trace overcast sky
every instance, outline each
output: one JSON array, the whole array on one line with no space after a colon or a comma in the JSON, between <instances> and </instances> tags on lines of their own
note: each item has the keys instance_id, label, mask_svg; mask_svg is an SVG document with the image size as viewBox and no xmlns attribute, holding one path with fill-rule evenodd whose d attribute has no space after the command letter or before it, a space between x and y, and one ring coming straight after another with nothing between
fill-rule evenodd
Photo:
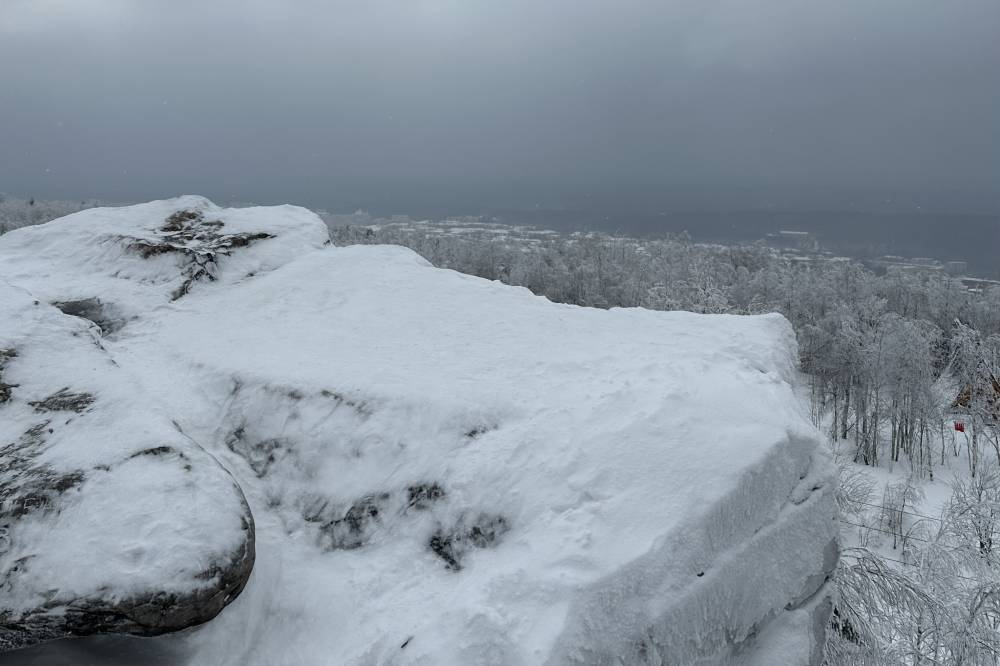
<instances>
[{"instance_id":1,"label":"overcast sky","mask_svg":"<svg viewBox=\"0 0 1000 666\"><path fill-rule=\"evenodd\" d=\"M54 198L147 199L191 191L227 201L294 202L337 209L372 206L401 211L431 203L468 208L650 200L658 207L864 207L886 199L931 209L1000 211L1000 0L492 0L0 0L0 192Z\"/></svg>"}]
</instances>

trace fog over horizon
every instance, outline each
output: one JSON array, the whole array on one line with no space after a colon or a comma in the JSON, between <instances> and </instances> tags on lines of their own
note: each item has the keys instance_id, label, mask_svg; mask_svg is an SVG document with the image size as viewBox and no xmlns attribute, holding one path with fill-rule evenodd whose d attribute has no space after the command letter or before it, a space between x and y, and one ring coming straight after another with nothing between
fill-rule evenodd
<instances>
[{"instance_id":1,"label":"fog over horizon","mask_svg":"<svg viewBox=\"0 0 1000 666\"><path fill-rule=\"evenodd\" d=\"M923 0L740 3L735 0L484 2L450 0L343 2L257 0L198 2L191 0L4 0L0 8L0 191L20 196L130 202L194 192L224 202L293 203L339 211L366 208L381 212L474 212L495 209L568 208L649 212L771 210L1000 214L1000 3L990 0L939 3Z\"/></svg>"}]
</instances>

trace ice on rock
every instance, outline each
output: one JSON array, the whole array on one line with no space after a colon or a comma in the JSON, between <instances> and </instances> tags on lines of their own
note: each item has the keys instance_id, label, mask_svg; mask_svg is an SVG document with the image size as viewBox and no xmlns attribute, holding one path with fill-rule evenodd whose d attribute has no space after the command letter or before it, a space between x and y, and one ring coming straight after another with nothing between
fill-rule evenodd
<instances>
[{"instance_id":1,"label":"ice on rock","mask_svg":"<svg viewBox=\"0 0 1000 666\"><path fill-rule=\"evenodd\" d=\"M114 304L132 321L103 344L120 368L187 436L200 443L236 476L257 521L257 559L251 583L223 614L183 638L192 663L235 664L757 664L774 654L793 655L787 663L816 663L830 610L828 577L837 559L833 469L797 395L795 339L789 324L779 315L744 317L624 309L598 310L555 304L520 289L432 267L411 251L392 246L322 247L313 214L295 208L227 210L175 200L60 220L0 246L0 272L52 303L95 298ZM120 240L96 269L93 257L77 265L60 234L90 225L105 236L150 238L177 210L204 210L203 220L253 220L233 227L233 232L268 235L217 260L216 280L199 281L165 308L186 277L173 249L144 259ZM19 383L4 370L0 382Z\"/></svg>"}]
</instances>

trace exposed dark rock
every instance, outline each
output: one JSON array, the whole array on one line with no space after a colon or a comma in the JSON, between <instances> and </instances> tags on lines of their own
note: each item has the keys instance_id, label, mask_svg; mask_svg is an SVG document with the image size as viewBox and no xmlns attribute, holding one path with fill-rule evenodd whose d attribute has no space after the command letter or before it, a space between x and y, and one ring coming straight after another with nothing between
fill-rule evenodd
<instances>
[{"instance_id":1,"label":"exposed dark rock","mask_svg":"<svg viewBox=\"0 0 1000 666\"><path fill-rule=\"evenodd\" d=\"M13 391L19 385L3 383L3 373L7 361L17 356L16 350L0 348L0 404L7 402L11 399Z\"/></svg>"},{"instance_id":2,"label":"exposed dark rock","mask_svg":"<svg viewBox=\"0 0 1000 666\"><path fill-rule=\"evenodd\" d=\"M84 474L82 470L58 472L49 465L36 461L44 450L45 436L49 431L47 421L35 425L25 431L17 441L0 448L0 524L6 524L30 512L51 507L58 496L83 482Z\"/></svg>"},{"instance_id":3,"label":"exposed dark rock","mask_svg":"<svg viewBox=\"0 0 1000 666\"><path fill-rule=\"evenodd\" d=\"M92 322L98 326L103 334L109 334L121 329L125 323L125 319L118 315L115 308L96 297L78 300L54 302L51 304L65 314L82 318Z\"/></svg>"},{"instance_id":4,"label":"exposed dark rock","mask_svg":"<svg viewBox=\"0 0 1000 666\"><path fill-rule=\"evenodd\" d=\"M353 504L339 517L325 522L320 526L321 544L328 550L356 549L366 544L383 513L390 498L388 492L364 497ZM316 513L313 507L313 512L307 513L306 519L313 522L322 520L327 508L325 502Z\"/></svg>"},{"instance_id":5,"label":"exposed dark rock","mask_svg":"<svg viewBox=\"0 0 1000 666\"><path fill-rule=\"evenodd\" d=\"M35 408L35 411L41 413L57 411L72 411L77 413L81 413L93 404L95 400L94 395L84 392L71 392L67 386L42 400L36 401L30 401L28 404Z\"/></svg>"},{"instance_id":6,"label":"exposed dark rock","mask_svg":"<svg viewBox=\"0 0 1000 666\"><path fill-rule=\"evenodd\" d=\"M182 210L171 214L157 230L154 238L128 238L128 249L137 253L145 259L164 254L180 254L186 259L182 269L183 283L171 294L171 300L177 300L188 293L196 281L204 279L212 281L216 279L217 257L230 255L233 249L246 247L259 240L275 237L265 232L227 234L221 233L224 223L218 220L205 220L202 211Z\"/></svg>"},{"instance_id":7,"label":"exposed dark rock","mask_svg":"<svg viewBox=\"0 0 1000 666\"><path fill-rule=\"evenodd\" d=\"M475 439L491 431L496 430L496 426L490 425L477 425L464 433L465 438Z\"/></svg>"},{"instance_id":8,"label":"exposed dark rock","mask_svg":"<svg viewBox=\"0 0 1000 666\"><path fill-rule=\"evenodd\" d=\"M354 400L341 393L325 389L320 392L321 396L332 400L339 405L346 405L352 409L361 416L370 416L372 412L366 403Z\"/></svg>"},{"instance_id":9,"label":"exposed dark rock","mask_svg":"<svg viewBox=\"0 0 1000 666\"><path fill-rule=\"evenodd\" d=\"M183 230L189 223L201 220L203 216L202 212L191 210L186 210L182 209L175 212L166 218L165 222L160 230L164 232L178 232Z\"/></svg>"},{"instance_id":10,"label":"exposed dark rock","mask_svg":"<svg viewBox=\"0 0 1000 666\"><path fill-rule=\"evenodd\" d=\"M134 458L142 456L159 456L172 454L177 455L181 458L186 458L185 454L169 446L160 446L156 447L148 448L137 452L131 455L130 458Z\"/></svg>"},{"instance_id":11,"label":"exposed dark rock","mask_svg":"<svg viewBox=\"0 0 1000 666\"><path fill-rule=\"evenodd\" d=\"M851 643L860 644L861 638L848 617L842 614L838 608L834 607L831 616L831 628L843 638Z\"/></svg>"},{"instance_id":12,"label":"exposed dark rock","mask_svg":"<svg viewBox=\"0 0 1000 666\"><path fill-rule=\"evenodd\" d=\"M364 496L348 506L325 497L314 497L305 501L302 516L307 523L318 524L320 546L327 550L350 550L366 546L380 529L385 529L384 519L391 515L397 520L406 519L408 510L429 511L446 498L446 492L442 486L435 482L408 485L404 491L383 492Z\"/></svg>"},{"instance_id":13,"label":"exposed dark rock","mask_svg":"<svg viewBox=\"0 0 1000 666\"><path fill-rule=\"evenodd\" d=\"M465 553L472 548L485 548L493 546L510 528L508 520L503 515L493 514L481 514L472 521L463 521L449 529L439 528L431 537L427 546L445 562L448 568L456 571L462 568L461 562Z\"/></svg>"},{"instance_id":14,"label":"exposed dark rock","mask_svg":"<svg viewBox=\"0 0 1000 666\"><path fill-rule=\"evenodd\" d=\"M227 437L226 444L229 449L246 460L258 477L264 477L283 454L287 452L285 442L276 438L269 438L250 442L244 426L240 426Z\"/></svg>"},{"instance_id":15,"label":"exposed dark rock","mask_svg":"<svg viewBox=\"0 0 1000 666\"><path fill-rule=\"evenodd\" d=\"M407 489L407 507L422 510L429 509L433 503L441 500L446 496L446 492L442 486L435 482L410 485Z\"/></svg>"}]
</instances>

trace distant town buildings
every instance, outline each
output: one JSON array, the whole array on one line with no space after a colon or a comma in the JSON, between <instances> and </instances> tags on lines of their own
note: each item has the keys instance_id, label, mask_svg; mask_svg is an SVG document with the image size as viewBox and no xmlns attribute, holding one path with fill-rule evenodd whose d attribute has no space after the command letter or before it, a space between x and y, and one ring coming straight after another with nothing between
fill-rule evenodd
<instances>
[{"instance_id":1,"label":"distant town buildings","mask_svg":"<svg viewBox=\"0 0 1000 666\"><path fill-rule=\"evenodd\" d=\"M361 210L357 210L353 213L347 214L334 214L322 212L320 214L330 227L343 226L366 226L371 224L373 220L371 216L368 212Z\"/></svg>"},{"instance_id":2,"label":"distant town buildings","mask_svg":"<svg viewBox=\"0 0 1000 666\"><path fill-rule=\"evenodd\" d=\"M819 242L812 233L804 231L790 230L779 230L781 231L767 234L765 240L769 246L773 247L780 250L793 250L799 252L814 253L819 251Z\"/></svg>"},{"instance_id":3,"label":"distant town buildings","mask_svg":"<svg viewBox=\"0 0 1000 666\"><path fill-rule=\"evenodd\" d=\"M895 255L883 255L882 257L864 262L874 269L879 270L886 270L890 269L922 274L931 273L942 273L955 277L964 276L968 270L968 263L964 261L949 261L945 262L929 257L916 257L908 258Z\"/></svg>"},{"instance_id":4,"label":"distant town buildings","mask_svg":"<svg viewBox=\"0 0 1000 666\"><path fill-rule=\"evenodd\" d=\"M1000 287L1000 281L985 279L964 277L960 280L966 288L971 292L980 293L989 288Z\"/></svg>"},{"instance_id":5,"label":"distant town buildings","mask_svg":"<svg viewBox=\"0 0 1000 666\"><path fill-rule=\"evenodd\" d=\"M965 275L968 271L968 263L965 261L949 261L944 263L945 270L949 275L956 276L960 276Z\"/></svg>"}]
</instances>

